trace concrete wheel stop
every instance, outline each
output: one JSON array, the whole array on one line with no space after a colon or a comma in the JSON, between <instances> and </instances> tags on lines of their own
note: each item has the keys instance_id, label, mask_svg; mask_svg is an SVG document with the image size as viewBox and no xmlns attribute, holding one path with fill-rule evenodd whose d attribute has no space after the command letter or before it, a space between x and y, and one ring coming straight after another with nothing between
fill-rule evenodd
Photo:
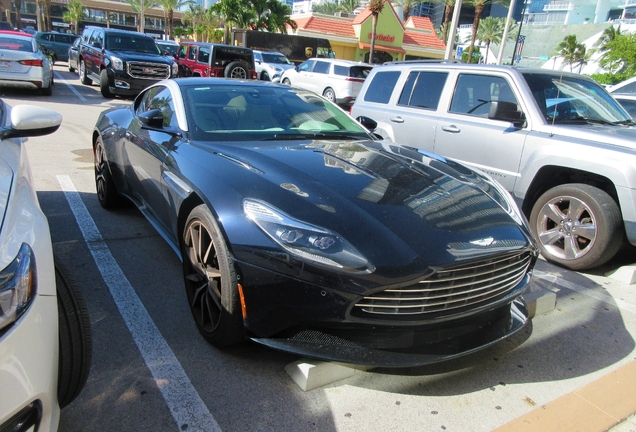
<instances>
[{"instance_id":1,"label":"concrete wheel stop","mask_svg":"<svg viewBox=\"0 0 636 432\"><path fill-rule=\"evenodd\" d=\"M630 285L636 284L636 263L631 265L626 265L618 268L605 274L606 277L613 279L625 284Z\"/></svg>"}]
</instances>

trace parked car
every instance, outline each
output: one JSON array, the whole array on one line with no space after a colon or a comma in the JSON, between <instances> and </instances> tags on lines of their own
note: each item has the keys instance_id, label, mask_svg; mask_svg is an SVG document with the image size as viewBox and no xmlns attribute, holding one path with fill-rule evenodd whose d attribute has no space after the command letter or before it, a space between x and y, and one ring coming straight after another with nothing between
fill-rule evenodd
<instances>
[{"instance_id":1,"label":"parked car","mask_svg":"<svg viewBox=\"0 0 636 432\"><path fill-rule=\"evenodd\" d=\"M632 119L636 120L636 94L612 94L613 96L620 104L630 115Z\"/></svg>"},{"instance_id":2,"label":"parked car","mask_svg":"<svg viewBox=\"0 0 636 432\"><path fill-rule=\"evenodd\" d=\"M413 366L451 358L493 344L522 328L528 317L521 295L527 285L538 253L526 223L509 194L489 177L429 153L378 141L341 109L313 92L269 82L207 78L189 78L163 81L143 91L130 107L114 108L100 113L91 142L94 153L97 197L103 208L114 209L125 197L134 202L179 255L183 263L185 291L195 321L202 336L217 347L240 343L246 337L270 347L332 361L389 366Z\"/></svg>"},{"instance_id":3,"label":"parked car","mask_svg":"<svg viewBox=\"0 0 636 432\"><path fill-rule=\"evenodd\" d=\"M282 83L306 89L322 95L331 101L344 106L349 106L353 104L365 80L374 66L368 64L345 60L329 59L310 59L293 68L284 71L281 78Z\"/></svg>"},{"instance_id":4,"label":"parked car","mask_svg":"<svg viewBox=\"0 0 636 432\"><path fill-rule=\"evenodd\" d=\"M632 77L612 86L609 87L608 90L612 95L621 94L629 94L636 95L636 77Z\"/></svg>"},{"instance_id":5,"label":"parked car","mask_svg":"<svg viewBox=\"0 0 636 432\"><path fill-rule=\"evenodd\" d=\"M156 43L160 50L162 54L167 56L174 57L177 53L179 48L179 44L177 42L169 40L155 40Z\"/></svg>"},{"instance_id":6,"label":"parked car","mask_svg":"<svg viewBox=\"0 0 636 432\"><path fill-rule=\"evenodd\" d=\"M52 54L53 62L60 61L68 61L68 52L70 47L79 36L77 35L51 31L53 32L37 32L34 37L41 45L49 50Z\"/></svg>"},{"instance_id":7,"label":"parked car","mask_svg":"<svg viewBox=\"0 0 636 432\"><path fill-rule=\"evenodd\" d=\"M80 67L79 60L79 46L82 38L76 38L73 43L68 49L67 58L68 56L68 68L69 72L74 72L79 71Z\"/></svg>"},{"instance_id":8,"label":"parked car","mask_svg":"<svg viewBox=\"0 0 636 432\"><path fill-rule=\"evenodd\" d=\"M37 33L37 30L32 26L27 26L22 29L22 32L30 35L33 36Z\"/></svg>"},{"instance_id":9,"label":"parked car","mask_svg":"<svg viewBox=\"0 0 636 432\"><path fill-rule=\"evenodd\" d=\"M143 89L161 80L176 76L178 71L177 65L172 58L163 56L152 37L139 33L109 28L95 27L85 27L79 46L80 78L82 84L91 85L93 81L99 83L102 95L106 98L113 98L117 96L135 96Z\"/></svg>"},{"instance_id":10,"label":"parked car","mask_svg":"<svg viewBox=\"0 0 636 432\"><path fill-rule=\"evenodd\" d=\"M12 31L0 31L0 86L29 89L39 89L42 94L46 96L52 95L52 88L54 84L54 77L50 56L44 52L36 40L30 35L25 33Z\"/></svg>"},{"instance_id":11,"label":"parked car","mask_svg":"<svg viewBox=\"0 0 636 432\"><path fill-rule=\"evenodd\" d=\"M625 237L636 246L636 157L635 152L636 126L624 109L596 82L582 75L542 69L519 69L503 66L472 65L449 62L407 62L379 65L372 71L351 111L352 115L365 121L377 134L391 141L437 153L488 173L511 192L528 218L543 255L549 261L577 270L599 266L615 256Z\"/></svg>"},{"instance_id":12,"label":"parked car","mask_svg":"<svg viewBox=\"0 0 636 432\"><path fill-rule=\"evenodd\" d=\"M90 370L92 341L89 318L84 300L77 285L54 259L48 223L39 206L24 145L24 138L52 133L59 127L62 117L56 112L36 106L19 105L12 108L0 100L0 209L0 251L0 370L0 431L56 431L60 415L60 409L73 401L83 388Z\"/></svg>"},{"instance_id":13,"label":"parked car","mask_svg":"<svg viewBox=\"0 0 636 432\"><path fill-rule=\"evenodd\" d=\"M14 28L10 22L4 21L0 21L0 30L6 30L13 31L14 29Z\"/></svg>"},{"instance_id":14,"label":"parked car","mask_svg":"<svg viewBox=\"0 0 636 432\"><path fill-rule=\"evenodd\" d=\"M220 77L240 79L257 79L257 76L254 64L254 58L253 51L249 48L228 45L197 42L182 42L180 45L177 60L179 67L179 77Z\"/></svg>"},{"instance_id":15,"label":"parked car","mask_svg":"<svg viewBox=\"0 0 636 432\"><path fill-rule=\"evenodd\" d=\"M280 82L282 71L296 67L281 52L273 52L254 50L254 56L256 71L259 79L266 81Z\"/></svg>"}]
</instances>

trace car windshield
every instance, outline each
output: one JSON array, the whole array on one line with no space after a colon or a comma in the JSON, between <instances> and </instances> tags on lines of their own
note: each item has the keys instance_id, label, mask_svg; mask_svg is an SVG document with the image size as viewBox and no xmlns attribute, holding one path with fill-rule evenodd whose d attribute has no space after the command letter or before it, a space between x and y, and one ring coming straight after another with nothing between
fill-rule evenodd
<instances>
[{"instance_id":1,"label":"car windshield","mask_svg":"<svg viewBox=\"0 0 636 432\"><path fill-rule=\"evenodd\" d=\"M280 86L225 85L183 85L182 90L188 121L188 126L194 140L209 141L280 140L318 139L349 139L353 140L372 139L367 131L347 114L335 105L311 92Z\"/></svg>"},{"instance_id":2,"label":"car windshield","mask_svg":"<svg viewBox=\"0 0 636 432\"><path fill-rule=\"evenodd\" d=\"M10 50L14 51L31 52L35 52L34 49L33 44L30 40L26 40L19 38L13 38L9 36L0 36L0 49Z\"/></svg>"},{"instance_id":3,"label":"car windshield","mask_svg":"<svg viewBox=\"0 0 636 432\"><path fill-rule=\"evenodd\" d=\"M631 119L621 107L601 86L590 80L569 76L552 75L536 73L522 73L529 86L538 105L547 121L551 123L591 123L614 124L632 124Z\"/></svg>"},{"instance_id":4,"label":"car windshield","mask_svg":"<svg viewBox=\"0 0 636 432\"><path fill-rule=\"evenodd\" d=\"M148 37L124 34L108 34L107 36L105 48L110 50L131 51L142 52L156 54L160 54L160 51L153 38Z\"/></svg>"},{"instance_id":5,"label":"car windshield","mask_svg":"<svg viewBox=\"0 0 636 432\"><path fill-rule=\"evenodd\" d=\"M282 54L266 53L262 53L262 57L264 62L268 63L283 64L291 64L289 60L283 55Z\"/></svg>"}]
</instances>

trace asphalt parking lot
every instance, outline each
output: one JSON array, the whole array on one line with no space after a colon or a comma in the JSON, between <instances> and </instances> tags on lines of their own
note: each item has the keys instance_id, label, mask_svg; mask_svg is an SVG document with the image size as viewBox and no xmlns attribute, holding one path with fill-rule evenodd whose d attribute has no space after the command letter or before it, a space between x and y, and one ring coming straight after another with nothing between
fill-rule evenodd
<instances>
[{"instance_id":1,"label":"asphalt parking lot","mask_svg":"<svg viewBox=\"0 0 636 432\"><path fill-rule=\"evenodd\" d=\"M352 376L309 391L300 390L284 369L299 358L250 343L221 351L210 346L199 336L186 303L179 258L134 207L105 212L98 204L95 194L90 136L98 113L109 107L130 104L129 99L104 100L97 86L83 86L63 63L56 64L56 82L52 97L2 90L2 98L11 105L26 103L52 108L65 116L61 129L52 136L30 139L27 148L41 205L49 220L55 251L79 283L89 304L94 340L93 364L86 388L77 400L62 411L60 431L154 431L158 430L267 431L489 431L513 426L513 430L546 430L533 423L541 411L557 412L553 426L569 412L563 398L584 399L581 388L602 400L622 400L621 410L600 409L614 423L597 425L586 421L584 414L595 410L584 409L574 417L584 423L552 430L606 430L636 411L636 375L631 374L636 356L636 287L604 276L624 265L635 264L634 248L624 248L612 262L592 272L572 272L539 260L530 288L555 294L555 309L536 316L525 330L489 349L446 363L418 368L360 370ZM593 384L622 373L620 382L594 388ZM633 417L620 427L636 430Z\"/></svg>"}]
</instances>

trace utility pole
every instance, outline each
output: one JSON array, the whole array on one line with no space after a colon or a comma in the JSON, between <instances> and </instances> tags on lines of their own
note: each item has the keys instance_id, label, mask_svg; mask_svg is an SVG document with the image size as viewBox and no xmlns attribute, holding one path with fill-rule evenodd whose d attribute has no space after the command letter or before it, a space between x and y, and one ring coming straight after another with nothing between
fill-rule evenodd
<instances>
[{"instance_id":1,"label":"utility pole","mask_svg":"<svg viewBox=\"0 0 636 432\"><path fill-rule=\"evenodd\" d=\"M511 0L505 26L498 57L497 62L498 65L501 65L503 60L503 54L505 46L506 41L508 36L509 29L512 19L512 17L515 5L515 0ZM514 51L513 54L514 57ZM522 18L523 20L523 15Z\"/></svg>"},{"instance_id":2,"label":"utility pole","mask_svg":"<svg viewBox=\"0 0 636 432\"><path fill-rule=\"evenodd\" d=\"M460 13L462 4L462 0L456 0L452 19L450 31L448 37L447 45L444 59L448 60L451 59L451 53L453 50L456 33Z\"/></svg>"}]
</instances>

